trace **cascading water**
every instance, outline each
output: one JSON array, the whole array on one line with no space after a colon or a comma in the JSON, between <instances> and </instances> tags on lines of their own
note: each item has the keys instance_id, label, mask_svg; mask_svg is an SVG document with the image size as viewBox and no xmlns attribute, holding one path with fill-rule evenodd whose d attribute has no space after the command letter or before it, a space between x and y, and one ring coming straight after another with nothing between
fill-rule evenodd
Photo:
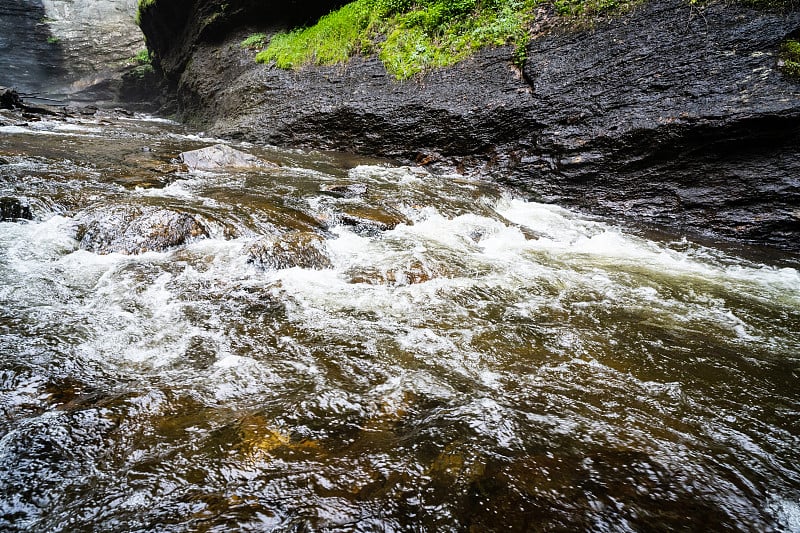
<instances>
[{"instance_id":1,"label":"cascading water","mask_svg":"<svg viewBox=\"0 0 800 533\"><path fill-rule=\"evenodd\" d=\"M235 145L278 166L190 173L173 161L179 153L218 142L187 134L170 122L110 116L0 128L0 198L19 209L0 224L0 528L23 531L252 531L715 530L800 530L800 273L791 259L769 265L678 239L651 240L555 206L526 202L489 184L341 156Z\"/></svg>"}]
</instances>

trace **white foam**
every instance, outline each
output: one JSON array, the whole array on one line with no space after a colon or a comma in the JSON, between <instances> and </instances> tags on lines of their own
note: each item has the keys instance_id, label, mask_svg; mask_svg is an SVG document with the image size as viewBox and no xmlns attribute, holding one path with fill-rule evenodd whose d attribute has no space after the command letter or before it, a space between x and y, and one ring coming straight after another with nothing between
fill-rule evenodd
<instances>
[{"instance_id":1,"label":"white foam","mask_svg":"<svg viewBox=\"0 0 800 533\"><path fill-rule=\"evenodd\" d=\"M396 167L373 165L360 165L349 170L348 174L350 178L360 182L387 183L406 184L419 183L432 176L428 171L420 167Z\"/></svg>"},{"instance_id":2,"label":"white foam","mask_svg":"<svg viewBox=\"0 0 800 533\"><path fill-rule=\"evenodd\" d=\"M498 204L497 212L506 218L546 236L534 242L533 247L569 261L574 264L592 262L603 268L626 269L648 269L660 276L669 277L690 276L726 284L741 282L760 288L768 288L800 302L800 271L793 268L778 268L760 265L742 265L728 257L724 257L725 261L715 260L712 254L701 254L672 250L664 245L625 234L617 228L598 222L582 220L573 213L559 207L510 199L506 199Z\"/></svg>"},{"instance_id":3,"label":"white foam","mask_svg":"<svg viewBox=\"0 0 800 533\"><path fill-rule=\"evenodd\" d=\"M781 497L773 496L769 506L770 511L774 514L777 520L782 525L781 529L787 533L800 533L800 500L789 500Z\"/></svg>"}]
</instances>

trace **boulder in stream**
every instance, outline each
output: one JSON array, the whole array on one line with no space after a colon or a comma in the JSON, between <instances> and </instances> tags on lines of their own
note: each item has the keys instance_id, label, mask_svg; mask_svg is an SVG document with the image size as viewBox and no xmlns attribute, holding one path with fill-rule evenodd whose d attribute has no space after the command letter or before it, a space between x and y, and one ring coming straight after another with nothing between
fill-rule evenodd
<instances>
[{"instance_id":1,"label":"boulder in stream","mask_svg":"<svg viewBox=\"0 0 800 533\"><path fill-rule=\"evenodd\" d=\"M326 253L324 239L316 233L304 231L298 231L283 235L265 237L252 244L247 251L250 262L268 270L276 270L296 267L319 270L331 267L331 263Z\"/></svg>"},{"instance_id":2,"label":"boulder in stream","mask_svg":"<svg viewBox=\"0 0 800 533\"><path fill-rule=\"evenodd\" d=\"M274 167L278 165L265 161L255 156L235 149L229 146L222 144L215 145L181 153L180 160L188 167L190 171L212 171L225 169Z\"/></svg>"},{"instance_id":3,"label":"boulder in stream","mask_svg":"<svg viewBox=\"0 0 800 533\"><path fill-rule=\"evenodd\" d=\"M163 251L208 236L208 229L198 216L166 207L121 205L122 206L108 206L104 205L82 212L77 218L78 225L77 236L82 249L101 254L113 253L136 254L151 251Z\"/></svg>"},{"instance_id":4,"label":"boulder in stream","mask_svg":"<svg viewBox=\"0 0 800 533\"><path fill-rule=\"evenodd\" d=\"M351 228L356 233L364 235L375 235L381 232L394 229L397 225L402 224L413 225L413 222L397 210L387 206L372 206L363 205L359 206L345 206L342 213L338 217L340 223Z\"/></svg>"}]
</instances>

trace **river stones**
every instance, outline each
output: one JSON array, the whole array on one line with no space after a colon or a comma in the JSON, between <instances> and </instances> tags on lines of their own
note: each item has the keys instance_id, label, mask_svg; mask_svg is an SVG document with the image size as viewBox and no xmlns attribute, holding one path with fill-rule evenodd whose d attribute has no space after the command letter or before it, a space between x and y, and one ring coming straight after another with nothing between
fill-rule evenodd
<instances>
[{"instance_id":1,"label":"river stones","mask_svg":"<svg viewBox=\"0 0 800 533\"><path fill-rule=\"evenodd\" d=\"M20 96L16 90L10 88L4 87L0 87L0 108L5 109L12 109L22 107L22 100Z\"/></svg>"},{"instance_id":2,"label":"river stones","mask_svg":"<svg viewBox=\"0 0 800 533\"><path fill-rule=\"evenodd\" d=\"M386 269L380 269L372 267L351 269L348 273L350 279L350 283L358 284L403 286L421 284L429 281L438 277L448 277L437 271L432 265L425 264L421 261L416 259L411 259L407 264Z\"/></svg>"},{"instance_id":3,"label":"river stones","mask_svg":"<svg viewBox=\"0 0 800 533\"><path fill-rule=\"evenodd\" d=\"M247 251L250 262L268 270L276 270L296 267L321 270L332 266L325 250L325 240L317 234L312 232L299 231L277 236L264 237L252 244Z\"/></svg>"},{"instance_id":4,"label":"river stones","mask_svg":"<svg viewBox=\"0 0 800 533\"><path fill-rule=\"evenodd\" d=\"M13 197L0 197L0 221L7 221L30 220L33 218L31 209L29 204L26 200Z\"/></svg>"},{"instance_id":5,"label":"river stones","mask_svg":"<svg viewBox=\"0 0 800 533\"><path fill-rule=\"evenodd\" d=\"M126 155L123 159L124 166L122 171L119 175L109 176L113 181L129 188L162 188L172 179L174 174L181 170L180 165L162 159L156 154L150 151L139 151Z\"/></svg>"},{"instance_id":6,"label":"river stones","mask_svg":"<svg viewBox=\"0 0 800 533\"><path fill-rule=\"evenodd\" d=\"M235 149L229 146L222 144L215 145L181 153L179 157L181 161L187 166L190 171L214 171L230 169L277 167L274 163L265 161L255 156Z\"/></svg>"},{"instance_id":7,"label":"river stones","mask_svg":"<svg viewBox=\"0 0 800 533\"><path fill-rule=\"evenodd\" d=\"M244 417L238 424L238 440L236 450L240 453L252 460L263 460L285 453L308 453L313 454L320 452L320 445L315 441L307 439L296 439L289 434L274 426L274 422L259 414L252 414Z\"/></svg>"},{"instance_id":8,"label":"river stones","mask_svg":"<svg viewBox=\"0 0 800 533\"><path fill-rule=\"evenodd\" d=\"M102 254L112 253L135 254L151 251L163 251L208 236L208 230L198 216L168 208L153 206L126 206L104 206L86 211L77 216L77 238L82 249Z\"/></svg>"},{"instance_id":9,"label":"river stones","mask_svg":"<svg viewBox=\"0 0 800 533\"><path fill-rule=\"evenodd\" d=\"M339 221L344 225L352 227L356 233L373 235L378 232L390 230L401 224L413 225L412 221L399 211L387 206L355 205L343 206L342 212L339 216Z\"/></svg>"},{"instance_id":10,"label":"river stones","mask_svg":"<svg viewBox=\"0 0 800 533\"><path fill-rule=\"evenodd\" d=\"M320 191L327 195L338 198L345 198L350 199L363 197L367 191L367 186L364 184L360 184L356 183L356 184L323 185L320 189Z\"/></svg>"}]
</instances>

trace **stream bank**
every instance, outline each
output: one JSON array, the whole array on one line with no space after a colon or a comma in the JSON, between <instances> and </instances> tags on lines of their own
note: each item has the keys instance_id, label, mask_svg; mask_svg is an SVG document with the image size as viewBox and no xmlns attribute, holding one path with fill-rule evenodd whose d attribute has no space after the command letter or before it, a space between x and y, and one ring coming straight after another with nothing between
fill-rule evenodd
<instances>
[{"instance_id":1,"label":"stream bank","mask_svg":"<svg viewBox=\"0 0 800 533\"><path fill-rule=\"evenodd\" d=\"M252 51L241 49L240 42L254 31L274 32L297 25L297 18L312 19L334 6L321 1L289 20L291 1L269 9L252 2L228 2L224 12L214 0L183 0L177 3L157 2L142 14L141 26L177 93L179 114L185 120L216 135L275 145L351 151L470 174L482 173L527 192L532 199L566 205L652 227L664 227L696 238L765 245L795 253L800 249L800 153L800 83L784 76L777 67L780 43L800 27L800 11L765 12L734 4L712 3L701 9L679 0L648 3L627 14L580 31L551 31L531 41L523 69L513 67L511 48L484 49L465 62L401 83L389 77L376 57L356 57L344 65L286 71L254 64Z\"/></svg>"}]
</instances>

